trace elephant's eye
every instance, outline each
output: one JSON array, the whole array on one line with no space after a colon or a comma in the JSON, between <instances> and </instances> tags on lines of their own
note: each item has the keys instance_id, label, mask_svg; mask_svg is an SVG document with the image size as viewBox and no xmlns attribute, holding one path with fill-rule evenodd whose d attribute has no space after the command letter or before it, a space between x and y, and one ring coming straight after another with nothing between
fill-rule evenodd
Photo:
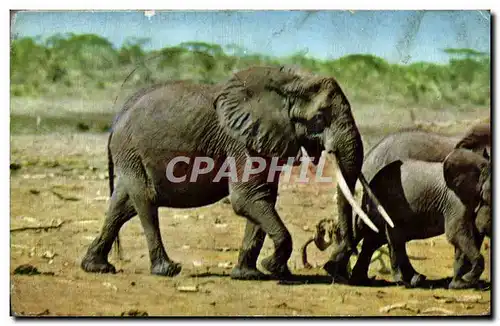
<instances>
[{"instance_id":1,"label":"elephant's eye","mask_svg":"<svg viewBox=\"0 0 500 326\"><path fill-rule=\"evenodd\" d=\"M326 127L326 118L323 112L320 112L317 114L311 119L307 121L307 126L308 132L312 133L313 134L322 133L323 131Z\"/></svg>"},{"instance_id":2,"label":"elephant's eye","mask_svg":"<svg viewBox=\"0 0 500 326\"><path fill-rule=\"evenodd\" d=\"M285 105L289 112L290 112L295 105L297 101L296 97L290 96L285 99Z\"/></svg>"}]
</instances>

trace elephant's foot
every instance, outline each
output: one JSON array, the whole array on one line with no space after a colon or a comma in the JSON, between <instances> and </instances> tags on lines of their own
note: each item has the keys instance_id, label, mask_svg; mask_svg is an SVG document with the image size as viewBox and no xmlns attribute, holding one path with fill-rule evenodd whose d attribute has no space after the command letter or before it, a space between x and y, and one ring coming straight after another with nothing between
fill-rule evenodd
<instances>
[{"instance_id":1,"label":"elephant's foot","mask_svg":"<svg viewBox=\"0 0 500 326\"><path fill-rule=\"evenodd\" d=\"M230 276L231 279L238 280L262 280L269 279L269 276L263 273L258 270L253 268L235 266L232 270Z\"/></svg>"},{"instance_id":2,"label":"elephant's foot","mask_svg":"<svg viewBox=\"0 0 500 326\"><path fill-rule=\"evenodd\" d=\"M449 283L448 288L449 289L466 289L475 288L477 285L477 283L475 283L467 282L462 279L458 278L459 279L454 279Z\"/></svg>"},{"instance_id":3,"label":"elephant's foot","mask_svg":"<svg viewBox=\"0 0 500 326\"><path fill-rule=\"evenodd\" d=\"M276 261L274 257L275 256L269 256L271 257L264 258L261 262L262 267L267 271L271 273L274 276L280 279L285 278L292 276L292 274L289 269L286 263L285 264L281 264L277 262Z\"/></svg>"},{"instance_id":4,"label":"elephant's foot","mask_svg":"<svg viewBox=\"0 0 500 326\"><path fill-rule=\"evenodd\" d=\"M163 276L172 277L178 275L181 271L182 267L180 263L172 262L174 261L161 260L151 266L151 274Z\"/></svg>"},{"instance_id":5,"label":"elephant's foot","mask_svg":"<svg viewBox=\"0 0 500 326\"><path fill-rule=\"evenodd\" d=\"M323 269L331 276L332 276L334 284L335 283L344 284L348 284L349 282L349 275L347 271L347 267L346 264L341 263L330 260L323 267Z\"/></svg>"},{"instance_id":6,"label":"elephant's foot","mask_svg":"<svg viewBox=\"0 0 500 326\"><path fill-rule=\"evenodd\" d=\"M409 287L413 288L420 287L423 285L426 279L426 276L418 273L415 273L412 277L410 281Z\"/></svg>"},{"instance_id":7,"label":"elephant's foot","mask_svg":"<svg viewBox=\"0 0 500 326\"><path fill-rule=\"evenodd\" d=\"M85 272L94 273L112 273L112 274L116 273L116 271L115 267L111 264L104 258L87 255L86 255L82 261L81 263L81 267Z\"/></svg>"},{"instance_id":8,"label":"elephant's foot","mask_svg":"<svg viewBox=\"0 0 500 326\"><path fill-rule=\"evenodd\" d=\"M484 258L480 256L480 259L478 259L477 263L473 264L472 268L469 272L462 276L463 281L473 284L477 283L481 275L484 270Z\"/></svg>"},{"instance_id":9,"label":"elephant's foot","mask_svg":"<svg viewBox=\"0 0 500 326\"><path fill-rule=\"evenodd\" d=\"M424 283L426 279L426 276L418 273L414 273L412 277L408 280L409 279L404 279L400 273L398 273L393 276L395 282L400 285L404 285L407 288L414 288L421 287Z\"/></svg>"}]
</instances>

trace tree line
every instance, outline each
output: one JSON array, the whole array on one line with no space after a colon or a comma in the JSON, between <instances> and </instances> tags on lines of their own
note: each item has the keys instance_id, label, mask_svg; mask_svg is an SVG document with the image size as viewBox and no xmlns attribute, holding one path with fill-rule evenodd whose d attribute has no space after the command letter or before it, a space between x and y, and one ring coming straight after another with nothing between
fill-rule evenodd
<instances>
[{"instance_id":1,"label":"tree line","mask_svg":"<svg viewBox=\"0 0 500 326\"><path fill-rule=\"evenodd\" d=\"M469 49L442 49L450 56L447 64L424 62L408 64L394 64L376 56L365 54L352 54L333 60L321 60L298 53L285 57L273 57L249 52L235 45L223 46L202 42L187 42L157 50L146 50L149 39L130 38L119 48L113 46L110 41L97 34L58 34L45 39L26 37L13 37L11 41L10 74L11 96L39 96L61 94L75 95L100 91L115 90L120 87L136 88L158 82L175 79L189 79L197 82L214 83L225 79L234 71L253 65L268 64L293 64L314 72L335 77L351 100L369 103L382 102L438 106L452 104L490 106L490 54Z\"/></svg>"}]
</instances>

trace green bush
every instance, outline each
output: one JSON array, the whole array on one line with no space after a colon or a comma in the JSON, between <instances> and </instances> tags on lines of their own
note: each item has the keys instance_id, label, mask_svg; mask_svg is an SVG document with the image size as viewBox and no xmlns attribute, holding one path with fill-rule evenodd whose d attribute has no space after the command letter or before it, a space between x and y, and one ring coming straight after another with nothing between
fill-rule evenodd
<instances>
[{"instance_id":1,"label":"green bush","mask_svg":"<svg viewBox=\"0 0 500 326\"><path fill-rule=\"evenodd\" d=\"M11 43L11 96L32 96L66 94L91 94L96 90L119 89L124 83L126 87L138 87L161 81L175 79L187 79L199 82L212 83L224 80L234 71L253 65L293 64L317 73L335 77L351 100L359 102L396 102L437 107L448 104L490 106L490 55L470 49L443 49L450 57L448 64L439 64L420 62L407 65L391 64L376 56L364 54L353 54L334 60L319 60L297 53L288 57L276 58L248 52L234 45L223 48L218 45L201 42L185 42L173 47L167 47L160 50L146 51L143 46L149 43L147 39L128 39L121 48L114 48L107 39L91 34L57 34L43 41L36 38L14 38Z\"/></svg>"}]
</instances>

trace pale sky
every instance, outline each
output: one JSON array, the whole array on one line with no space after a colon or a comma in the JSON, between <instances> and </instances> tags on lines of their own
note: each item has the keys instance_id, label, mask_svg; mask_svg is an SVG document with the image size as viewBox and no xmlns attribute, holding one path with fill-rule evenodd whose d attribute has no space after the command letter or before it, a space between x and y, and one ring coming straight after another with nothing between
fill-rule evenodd
<instances>
[{"instance_id":1,"label":"pale sky","mask_svg":"<svg viewBox=\"0 0 500 326\"><path fill-rule=\"evenodd\" d=\"M57 33L92 33L105 37L118 48L129 37L151 38L151 42L145 47L157 49L189 41L200 41L218 44L222 46L233 44L246 48L251 53L258 53L276 56L287 56L299 51L320 59L333 59L350 54L372 54L393 62L407 62L424 61L445 63L449 57L441 51L445 48L469 48L490 53L490 13L486 11L354 11L333 11L169 11L157 12L151 17L146 17L143 11L97 11L21 12L17 14L11 31L19 36L40 36L44 38Z\"/></svg>"}]
</instances>

